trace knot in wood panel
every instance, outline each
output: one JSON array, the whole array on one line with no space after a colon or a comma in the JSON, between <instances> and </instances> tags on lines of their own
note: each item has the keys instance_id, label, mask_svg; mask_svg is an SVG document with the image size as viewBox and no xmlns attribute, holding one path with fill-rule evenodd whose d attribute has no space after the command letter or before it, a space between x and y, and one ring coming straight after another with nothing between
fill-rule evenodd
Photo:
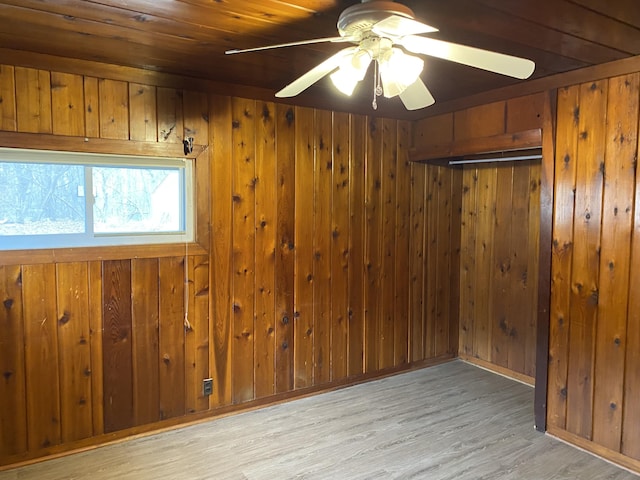
<instances>
[{"instance_id":1,"label":"knot in wood panel","mask_svg":"<svg viewBox=\"0 0 640 480\"><path fill-rule=\"evenodd\" d=\"M270 111L267 104L263 104L262 115L263 121L267 121L270 119L271 115Z\"/></svg>"},{"instance_id":2,"label":"knot in wood panel","mask_svg":"<svg viewBox=\"0 0 640 480\"><path fill-rule=\"evenodd\" d=\"M59 323L60 325L64 325L68 323L70 321L71 313L65 310L63 313L62 317L59 319Z\"/></svg>"},{"instance_id":3,"label":"knot in wood panel","mask_svg":"<svg viewBox=\"0 0 640 480\"><path fill-rule=\"evenodd\" d=\"M295 119L294 109L290 108L286 111L285 116L288 126L290 126L294 123Z\"/></svg>"}]
</instances>

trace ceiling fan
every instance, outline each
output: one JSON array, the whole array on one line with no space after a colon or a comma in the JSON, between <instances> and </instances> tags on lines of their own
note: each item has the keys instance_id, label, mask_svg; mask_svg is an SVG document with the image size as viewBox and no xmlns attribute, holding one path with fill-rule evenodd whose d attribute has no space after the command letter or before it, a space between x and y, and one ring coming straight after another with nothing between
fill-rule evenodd
<instances>
[{"instance_id":1,"label":"ceiling fan","mask_svg":"<svg viewBox=\"0 0 640 480\"><path fill-rule=\"evenodd\" d=\"M337 26L339 36L322 38L253 48L228 50L226 54L246 53L270 49L326 42L356 44L339 51L276 93L276 97L294 97L328 74L338 90L350 96L359 82L363 80L371 63L374 67L373 109L377 109L377 97L383 95L388 98L398 96L407 109L416 110L433 104L435 100L420 77L424 64L423 59L413 54L424 54L520 79L528 78L534 71L535 65L533 61L500 53L434 39L420 35L439 31L433 27L416 20L413 11L409 8L393 1L381 0L362 0L362 3L346 8L339 16Z\"/></svg>"}]
</instances>

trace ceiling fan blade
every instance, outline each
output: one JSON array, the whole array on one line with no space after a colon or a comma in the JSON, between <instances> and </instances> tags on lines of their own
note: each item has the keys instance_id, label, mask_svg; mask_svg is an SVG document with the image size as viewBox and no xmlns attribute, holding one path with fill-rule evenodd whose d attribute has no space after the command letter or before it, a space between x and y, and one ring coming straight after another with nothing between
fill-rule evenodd
<instances>
[{"instance_id":1,"label":"ceiling fan blade","mask_svg":"<svg viewBox=\"0 0 640 480\"><path fill-rule=\"evenodd\" d=\"M397 43L414 53L424 54L478 68L500 74L522 79L528 78L533 72L536 64L530 60L500 53L467 46L419 36L409 35L396 40Z\"/></svg>"},{"instance_id":2,"label":"ceiling fan blade","mask_svg":"<svg viewBox=\"0 0 640 480\"><path fill-rule=\"evenodd\" d=\"M322 78L337 68L340 64L345 56L352 54L358 50L358 47L352 46L341 50L337 53L315 67L276 93L275 97L292 97L297 95Z\"/></svg>"},{"instance_id":3,"label":"ceiling fan blade","mask_svg":"<svg viewBox=\"0 0 640 480\"><path fill-rule=\"evenodd\" d=\"M414 35L425 33L429 33L439 31L434 27L430 26L415 20L397 15L392 15L376 23L372 28L373 33L382 36L390 36L395 37L399 36Z\"/></svg>"},{"instance_id":4,"label":"ceiling fan blade","mask_svg":"<svg viewBox=\"0 0 640 480\"><path fill-rule=\"evenodd\" d=\"M329 42L336 43L358 41L353 37L345 37L339 36L337 37L329 37L299 41L279 44L243 49L233 49L225 51L225 54L232 54L252 52L287 47L305 45Z\"/></svg>"},{"instance_id":5,"label":"ceiling fan blade","mask_svg":"<svg viewBox=\"0 0 640 480\"><path fill-rule=\"evenodd\" d=\"M427 88L422 80L419 77L415 82L406 88L399 96L402 102L408 110L415 110L427 107L435 103L435 100L430 92Z\"/></svg>"}]
</instances>

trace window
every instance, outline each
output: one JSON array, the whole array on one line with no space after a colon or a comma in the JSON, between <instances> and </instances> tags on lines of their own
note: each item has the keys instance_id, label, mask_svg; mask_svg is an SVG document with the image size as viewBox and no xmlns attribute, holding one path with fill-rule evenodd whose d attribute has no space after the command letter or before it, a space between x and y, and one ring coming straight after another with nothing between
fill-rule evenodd
<instances>
[{"instance_id":1,"label":"window","mask_svg":"<svg viewBox=\"0 0 640 480\"><path fill-rule=\"evenodd\" d=\"M189 159L160 158L70 153L16 149L0 149L0 250L66 247L188 242L193 240L194 223L193 188L193 161Z\"/></svg>"}]
</instances>

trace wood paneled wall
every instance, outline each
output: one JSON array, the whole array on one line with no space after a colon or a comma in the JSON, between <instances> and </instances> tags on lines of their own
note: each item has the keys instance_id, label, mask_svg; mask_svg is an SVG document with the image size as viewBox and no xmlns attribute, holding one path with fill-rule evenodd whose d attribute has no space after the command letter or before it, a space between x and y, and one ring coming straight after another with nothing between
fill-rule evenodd
<instances>
[{"instance_id":1,"label":"wood paneled wall","mask_svg":"<svg viewBox=\"0 0 640 480\"><path fill-rule=\"evenodd\" d=\"M47 452L48 448L125 428L208 409L208 401L196 388L189 388L188 379L200 378L208 372L207 357L198 354L208 344L207 298L201 294L208 289L208 258L203 256L182 257L6 266L0 267L1 292L4 303L0 324L0 358L4 377L0 391L3 404L1 442L3 460L28 452ZM190 326L184 329L185 311Z\"/></svg>"},{"instance_id":2,"label":"wood paneled wall","mask_svg":"<svg viewBox=\"0 0 640 480\"><path fill-rule=\"evenodd\" d=\"M460 324L460 354L504 368L532 384L535 371L539 233L540 218L539 207L540 161L525 161L502 164L497 168L493 166L464 167L463 185L461 273Z\"/></svg>"},{"instance_id":3,"label":"wood paneled wall","mask_svg":"<svg viewBox=\"0 0 640 480\"><path fill-rule=\"evenodd\" d=\"M462 198L459 318L459 355L469 360L498 370L532 383L535 369L539 234L540 220L539 207L540 162L528 161L458 166L462 173L461 194ZM416 148L427 151L429 146L479 139L485 140L497 135L519 132L542 127L544 96L540 94L486 105L418 121L414 130Z\"/></svg>"},{"instance_id":4,"label":"wood paneled wall","mask_svg":"<svg viewBox=\"0 0 640 480\"><path fill-rule=\"evenodd\" d=\"M198 236L206 248L195 251L176 247L131 253L131 249L68 252L56 261L56 255L21 255L20 263L5 253L0 266L0 431L0 466L32 459L225 412L364 379L456 354L458 296L461 172L407 162L412 132L408 122L338 113L130 82L5 65L0 67L0 138L54 148L73 144L72 138L121 151L125 144L145 145L157 154L171 150L187 135L209 148L198 159L211 167L197 171L198 202L208 206L198 218ZM213 396L202 397L202 379L213 377Z\"/></svg>"},{"instance_id":5,"label":"wood paneled wall","mask_svg":"<svg viewBox=\"0 0 640 480\"><path fill-rule=\"evenodd\" d=\"M640 291L636 272L640 266L640 203L637 170L640 74L635 73L560 89L558 96L555 177L555 193L551 305L548 422L551 432L640 470L640 432L637 427L640 413L640 332L639 311Z\"/></svg>"},{"instance_id":6,"label":"wood paneled wall","mask_svg":"<svg viewBox=\"0 0 640 480\"><path fill-rule=\"evenodd\" d=\"M459 216L459 196L453 195L462 176L444 169L408 164L407 155L411 131L407 122L358 116L216 95L212 101L215 113L211 140L216 150L213 168L213 284L215 288L213 304L214 385L216 406L240 403L291 390L326 385L358 376L456 352L457 335L448 319L455 315L457 293L451 290L449 277L457 268L455 221Z\"/></svg>"}]
</instances>

